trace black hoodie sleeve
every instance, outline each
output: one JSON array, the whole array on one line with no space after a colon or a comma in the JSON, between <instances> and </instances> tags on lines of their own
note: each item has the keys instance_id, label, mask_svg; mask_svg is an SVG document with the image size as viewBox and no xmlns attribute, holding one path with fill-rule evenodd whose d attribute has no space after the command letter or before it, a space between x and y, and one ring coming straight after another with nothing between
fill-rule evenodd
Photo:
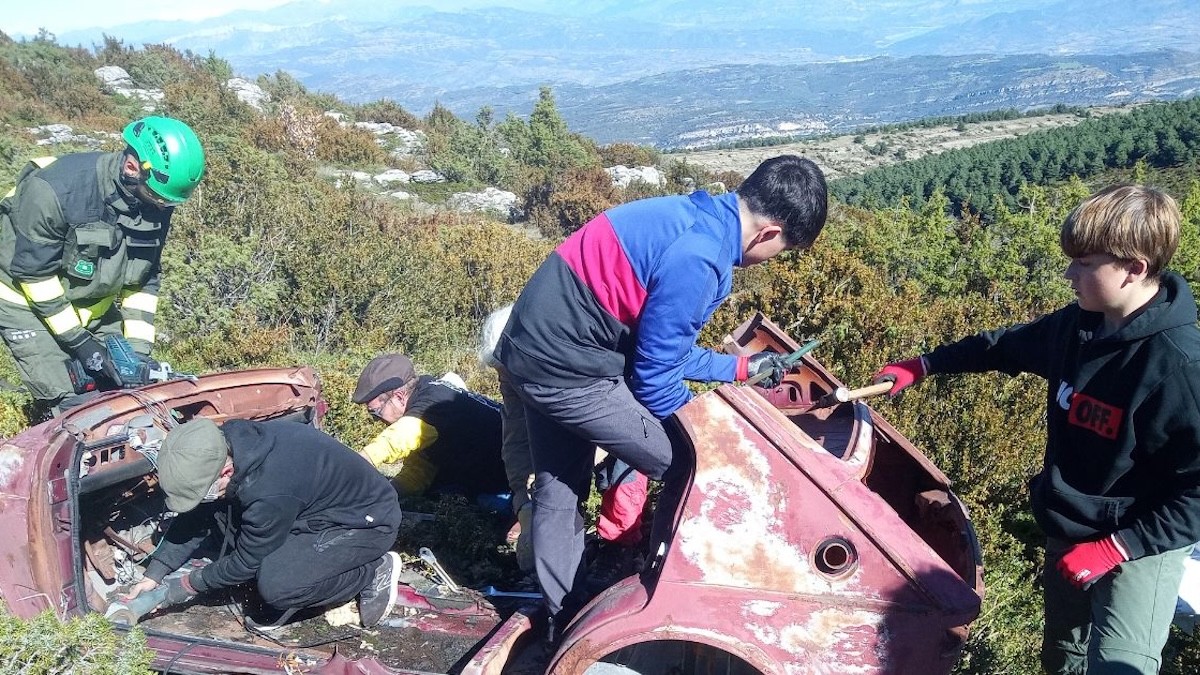
<instances>
[{"instance_id":1,"label":"black hoodie sleeve","mask_svg":"<svg viewBox=\"0 0 1200 675\"><path fill-rule=\"evenodd\" d=\"M146 569L145 576L159 583L167 575L183 566L192 556L202 543L215 529L215 514L211 504L203 504L191 512L180 514L172 520L154 552Z\"/></svg>"},{"instance_id":2,"label":"black hoodie sleeve","mask_svg":"<svg viewBox=\"0 0 1200 675\"><path fill-rule=\"evenodd\" d=\"M226 588L254 579L265 557L284 544L303 506L301 500L289 495L277 495L253 501L245 508L233 551L207 566L190 574L189 580L198 592L216 588Z\"/></svg>"},{"instance_id":3,"label":"black hoodie sleeve","mask_svg":"<svg viewBox=\"0 0 1200 675\"><path fill-rule=\"evenodd\" d=\"M1138 423L1139 433L1147 452L1137 460L1153 466L1152 475L1142 480L1144 489L1154 496L1153 500L1132 522L1115 533L1131 560L1180 548L1200 541L1200 363L1192 362L1181 368L1144 401L1140 408L1147 413Z\"/></svg>"},{"instance_id":4,"label":"black hoodie sleeve","mask_svg":"<svg viewBox=\"0 0 1200 675\"><path fill-rule=\"evenodd\" d=\"M1060 327L1063 310L1041 317L1027 324L1018 324L1005 328L980 333L936 348L925 356L929 374L1001 371L1011 375L1031 373L1045 377L1049 376L1051 351L1047 346L1063 340Z\"/></svg>"}]
</instances>

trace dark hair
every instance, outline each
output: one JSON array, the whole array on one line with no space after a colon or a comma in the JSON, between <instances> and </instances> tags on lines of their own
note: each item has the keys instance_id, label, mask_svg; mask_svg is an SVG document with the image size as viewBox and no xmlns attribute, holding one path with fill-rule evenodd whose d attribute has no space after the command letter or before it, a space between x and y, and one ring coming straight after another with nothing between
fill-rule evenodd
<instances>
[{"instance_id":1,"label":"dark hair","mask_svg":"<svg viewBox=\"0 0 1200 675\"><path fill-rule=\"evenodd\" d=\"M738 197L745 202L751 212L771 218L781 224L786 242L792 247L807 248L813 244L825 224L827 213L827 188L824 174L813 161L794 155L782 155L765 160L754 171L736 190Z\"/></svg>"}]
</instances>

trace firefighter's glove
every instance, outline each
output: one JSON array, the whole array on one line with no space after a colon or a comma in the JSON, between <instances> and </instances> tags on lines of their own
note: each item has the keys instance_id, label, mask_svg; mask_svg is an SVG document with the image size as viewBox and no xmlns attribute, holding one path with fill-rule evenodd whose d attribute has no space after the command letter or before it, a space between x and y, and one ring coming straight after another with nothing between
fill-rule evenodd
<instances>
[{"instance_id":1,"label":"firefighter's glove","mask_svg":"<svg viewBox=\"0 0 1200 675\"><path fill-rule=\"evenodd\" d=\"M888 393L890 397L894 397L906 388L921 381L928 373L924 357L915 358L889 364L878 371L873 378L873 383L892 382L893 386Z\"/></svg>"},{"instance_id":2,"label":"firefighter's glove","mask_svg":"<svg viewBox=\"0 0 1200 675\"><path fill-rule=\"evenodd\" d=\"M1058 571L1070 582L1078 588L1085 589L1123 562L1128 559L1116 540L1114 534L1099 540L1080 543L1073 546L1065 552L1057 564Z\"/></svg>"},{"instance_id":3,"label":"firefighter's glove","mask_svg":"<svg viewBox=\"0 0 1200 675\"><path fill-rule=\"evenodd\" d=\"M188 574L167 576L162 582L166 589L166 594L163 602L163 606L170 606L183 604L191 600L197 593L190 583Z\"/></svg>"},{"instance_id":4,"label":"firefighter's glove","mask_svg":"<svg viewBox=\"0 0 1200 675\"><path fill-rule=\"evenodd\" d=\"M121 388L124 384L108 349L92 335L88 334L86 338L71 347L72 354L88 374L104 385L102 388Z\"/></svg>"},{"instance_id":5,"label":"firefighter's glove","mask_svg":"<svg viewBox=\"0 0 1200 675\"><path fill-rule=\"evenodd\" d=\"M788 368L781 355L774 352L760 352L742 360L739 364L739 375L745 375L737 379L743 382L764 375L753 383L758 386L769 389L777 387L781 382Z\"/></svg>"}]
</instances>

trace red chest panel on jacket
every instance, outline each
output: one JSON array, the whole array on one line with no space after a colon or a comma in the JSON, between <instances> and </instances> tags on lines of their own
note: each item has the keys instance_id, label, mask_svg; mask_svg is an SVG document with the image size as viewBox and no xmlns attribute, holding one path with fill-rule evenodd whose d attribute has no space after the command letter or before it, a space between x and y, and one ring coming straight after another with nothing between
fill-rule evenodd
<instances>
[{"instance_id":1,"label":"red chest panel on jacket","mask_svg":"<svg viewBox=\"0 0 1200 675\"><path fill-rule=\"evenodd\" d=\"M1086 395L1076 392L1072 397L1068 414L1068 422L1073 425L1088 429L1102 437L1112 440L1117 438L1121 420L1123 416L1123 410L1105 403Z\"/></svg>"}]
</instances>

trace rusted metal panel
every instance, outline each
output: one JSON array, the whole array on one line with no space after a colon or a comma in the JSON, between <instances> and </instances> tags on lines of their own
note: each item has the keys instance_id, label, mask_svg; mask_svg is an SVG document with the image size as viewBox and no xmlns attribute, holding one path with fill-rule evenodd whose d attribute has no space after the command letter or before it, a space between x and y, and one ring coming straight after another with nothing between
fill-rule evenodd
<instances>
[{"instance_id":1,"label":"rusted metal panel","mask_svg":"<svg viewBox=\"0 0 1200 675\"><path fill-rule=\"evenodd\" d=\"M582 675L590 664L625 647L680 639L717 648L770 675L809 673L949 673L958 659L969 623L978 615L982 590L979 558L967 516L941 473L862 402L847 403L841 411L813 410L812 402L842 384L809 356L773 391L727 385L697 397L676 414L695 457L695 472L677 510L677 523L656 571L625 580L593 601L571 626L550 670L555 675ZM786 353L798 347L764 320L754 324L755 335L731 340L734 351L772 348Z\"/></svg>"},{"instance_id":2,"label":"rusted metal panel","mask_svg":"<svg viewBox=\"0 0 1200 675\"><path fill-rule=\"evenodd\" d=\"M502 675L505 665L509 663L518 643L532 631L532 623L526 615L519 612L511 615L489 638L463 668L460 675Z\"/></svg>"},{"instance_id":3,"label":"rusted metal panel","mask_svg":"<svg viewBox=\"0 0 1200 675\"><path fill-rule=\"evenodd\" d=\"M818 411L812 403L842 384L809 355L773 390L725 385L698 397L676 415L696 464L680 502L659 506L673 514L671 535L652 569L616 584L593 600L570 627L547 673L579 675L608 654L645 645L680 643L738 657L748 667L768 675L810 673L948 673L956 661L983 592L980 557L967 514L944 475L863 401ZM316 375L308 368L245 371L152 385L136 391L110 393L0 445L0 527L30 536L0 538L0 589L13 612L25 617L51 606L62 615L76 610L73 564L85 551L71 540L67 472L83 444L98 450L85 459L86 481L94 490L109 487L104 474L124 480L145 470L145 457L106 440L139 415L165 416L167 406L189 417L268 419L303 409L319 417L325 409ZM149 637L158 667L186 673L243 673L414 674L373 658L350 660L336 654L286 652L157 633ZM465 675L502 675L535 633L531 620L518 612L498 626L494 612L470 605L457 612L436 608L418 594L406 596L393 620L427 632L477 637L480 644L461 671ZM728 342L729 351L795 351L798 345L761 316ZM94 567L112 574L106 552L88 549Z\"/></svg>"}]
</instances>

